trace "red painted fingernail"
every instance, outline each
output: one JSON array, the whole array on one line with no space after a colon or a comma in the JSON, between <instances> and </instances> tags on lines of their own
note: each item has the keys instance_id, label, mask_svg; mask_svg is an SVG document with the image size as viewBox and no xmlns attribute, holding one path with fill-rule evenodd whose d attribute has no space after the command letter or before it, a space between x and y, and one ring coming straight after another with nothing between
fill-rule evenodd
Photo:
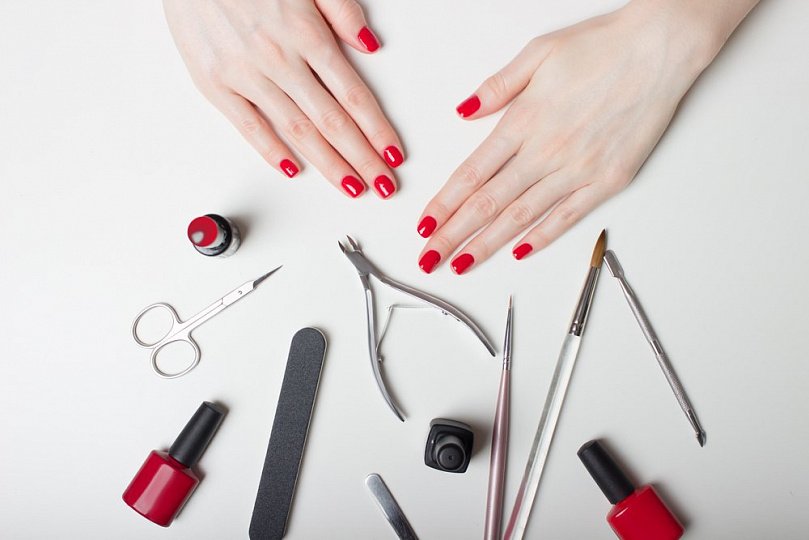
<instances>
[{"instance_id":1,"label":"red painted fingernail","mask_svg":"<svg viewBox=\"0 0 809 540\"><path fill-rule=\"evenodd\" d=\"M385 160L390 166L395 168L402 164L404 160L403 156L400 150L395 146L392 145L385 148L383 152L383 156Z\"/></svg>"},{"instance_id":2,"label":"red painted fingernail","mask_svg":"<svg viewBox=\"0 0 809 540\"><path fill-rule=\"evenodd\" d=\"M479 110L481 104L480 100L476 95L472 95L455 108L457 112L462 118L467 118Z\"/></svg>"},{"instance_id":3,"label":"red painted fingernail","mask_svg":"<svg viewBox=\"0 0 809 540\"><path fill-rule=\"evenodd\" d=\"M424 272L429 274L433 271L435 267L441 259L440 255L437 251L433 250L429 250L423 255L419 261L419 266Z\"/></svg>"},{"instance_id":4,"label":"red painted fingernail","mask_svg":"<svg viewBox=\"0 0 809 540\"><path fill-rule=\"evenodd\" d=\"M513 249L513 255L517 260L521 260L533 250L533 247L528 243L523 243Z\"/></svg>"},{"instance_id":5,"label":"red painted fingernail","mask_svg":"<svg viewBox=\"0 0 809 540\"><path fill-rule=\"evenodd\" d=\"M451 267L456 274L460 275L467 271L475 262L474 258L471 254L465 253L455 258L451 263Z\"/></svg>"},{"instance_id":6,"label":"red painted fingernail","mask_svg":"<svg viewBox=\"0 0 809 540\"><path fill-rule=\"evenodd\" d=\"M374 184L375 189L379 193L382 198L386 199L392 195L396 190L395 186L391 179L384 175L380 175L375 179Z\"/></svg>"},{"instance_id":7,"label":"red painted fingernail","mask_svg":"<svg viewBox=\"0 0 809 540\"><path fill-rule=\"evenodd\" d=\"M289 178L293 178L299 171L299 169L294 162L288 159L285 159L280 162L280 167L283 171Z\"/></svg>"},{"instance_id":8,"label":"red painted fingernail","mask_svg":"<svg viewBox=\"0 0 809 540\"><path fill-rule=\"evenodd\" d=\"M375 52L380 46L379 42L377 38L373 32L367 27L363 27L360 31L357 37L361 44L370 52Z\"/></svg>"},{"instance_id":9,"label":"red painted fingernail","mask_svg":"<svg viewBox=\"0 0 809 540\"><path fill-rule=\"evenodd\" d=\"M429 237L434 231L436 227L437 223L435 219L431 216L425 216L418 225L417 230L420 235L425 238Z\"/></svg>"},{"instance_id":10,"label":"red painted fingernail","mask_svg":"<svg viewBox=\"0 0 809 540\"><path fill-rule=\"evenodd\" d=\"M349 175L343 178L341 184L344 190L353 198L355 198L362 194L365 188L364 184L361 181L354 177Z\"/></svg>"}]
</instances>

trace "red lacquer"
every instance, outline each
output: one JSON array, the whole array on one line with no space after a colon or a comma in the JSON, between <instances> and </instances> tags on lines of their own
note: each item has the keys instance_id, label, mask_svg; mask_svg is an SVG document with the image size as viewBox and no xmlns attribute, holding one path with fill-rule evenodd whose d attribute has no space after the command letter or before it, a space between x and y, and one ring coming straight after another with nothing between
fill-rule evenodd
<instances>
[{"instance_id":1,"label":"red lacquer","mask_svg":"<svg viewBox=\"0 0 809 540\"><path fill-rule=\"evenodd\" d=\"M451 262L451 266L453 270L456 274L460 275L464 273L474 264L475 260L471 254L467 253L463 253L457 257Z\"/></svg>"},{"instance_id":2,"label":"red lacquer","mask_svg":"<svg viewBox=\"0 0 809 540\"><path fill-rule=\"evenodd\" d=\"M440 254L434 250L429 250L422 256L419 262L420 268L426 273L431 273L440 260L441 258Z\"/></svg>"},{"instance_id":3,"label":"red lacquer","mask_svg":"<svg viewBox=\"0 0 809 540\"><path fill-rule=\"evenodd\" d=\"M351 176L345 176L341 182L341 184L346 193L353 198L355 198L361 195L365 189L365 187L363 183L355 177Z\"/></svg>"},{"instance_id":4,"label":"red lacquer","mask_svg":"<svg viewBox=\"0 0 809 540\"><path fill-rule=\"evenodd\" d=\"M578 456L606 497L614 505L607 516L607 521L620 540L675 540L680 539L684 531L683 527L651 486L643 486L637 489L596 439L583 445L578 452Z\"/></svg>"},{"instance_id":5,"label":"red lacquer","mask_svg":"<svg viewBox=\"0 0 809 540\"><path fill-rule=\"evenodd\" d=\"M124 502L144 517L161 526L166 527L170 525L199 483L199 479L191 468L197 463L221 422L225 413L218 405L204 401L167 452L152 450L123 494Z\"/></svg>"},{"instance_id":6,"label":"red lacquer","mask_svg":"<svg viewBox=\"0 0 809 540\"><path fill-rule=\"evenodd\" d=\"M375 179L374 183L374 187L381 197L386 199L394 193L396 189L394 184L392 180L388 177L384 175L381 175Z\"/></svg>"},{"instance_id":7,"label":"red lacquer","mask_svg":"<svg viewBox=\"0 0 809 540\"><path fill-rule=\"evenodd\" d=\"M425 238L429 237L434 231L436 227L437 223L434 217L428 215L423 218L419 224L417 228L419 235Z\"/></svg>"}]
</instances>

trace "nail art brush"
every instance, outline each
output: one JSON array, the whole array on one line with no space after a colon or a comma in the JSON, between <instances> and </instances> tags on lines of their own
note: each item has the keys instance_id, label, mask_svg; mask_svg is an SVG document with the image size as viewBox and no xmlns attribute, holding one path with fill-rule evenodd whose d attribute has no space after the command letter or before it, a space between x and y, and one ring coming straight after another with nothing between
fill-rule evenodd
<instances>
[{"instance_id":1,"label":"nail art brush","mask_svg":"<svg viewBox=\"0 0 809 540\"><path fill-rule=\"evenodd\" d=\"M502 519L503 493L505 480L509 427L510 389L511 356L512 346L512 321L513 315L512 298L510 295L509 300L503 351L503 362L493 430L485 521L484 540L496 540L500 538Z\"/></svg>"},{"instance_id":2,"label":"nail art brush","mask_svg":"<svg viewBox=\"0 0 809 540\"><path fill-rule=\"evenodd\" d=\"M659 365L671 388L681 408L685 414L695 433L697 440L701 447L705 445L706 435L685 392L650 322L637 297L625 277L623 269L614 252L608 249L604 256L604 260L612 276L616 278L635 318L652 349Z\"/></svg>"},{"instance_id":3,"label":"nail art brush","mask_svg":"<svg viewBox=\"0 0 809 540\"><path fill-rule=\"evenodd\" d=\"M568 388L586 324L606 246L606 231L602 230L594 248L588 273L567 334L564 340L542 412L527 464L504 536L504 540L521 539L525 532L540 480L559 418L566 393Z\"/></svg>"}]
</instances>

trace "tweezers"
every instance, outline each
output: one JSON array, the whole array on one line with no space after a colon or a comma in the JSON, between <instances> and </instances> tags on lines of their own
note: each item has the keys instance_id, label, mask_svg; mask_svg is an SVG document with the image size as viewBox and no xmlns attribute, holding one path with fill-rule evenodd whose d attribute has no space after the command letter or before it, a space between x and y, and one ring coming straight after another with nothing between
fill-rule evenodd
<instances>
[{"instance_id":1,"label":"tweezers","mask_svg":"<svg viewBox=\"0 0 809 540\"><path fill-rule=\"evenodd\" d=\"M387 390L381 371L381 365L382 359L378 352L378 341L376 329L376 314L373 293L370 283L369 276L373 276L382 283L392 288L422 301L436 308L460 322L469 328L483 344L491 355L495 357L495 350L492 344L479 327L466 315L458 309L446 302L434 296L394 280L383 273L364 255L357 242L348 235L345 244L338 242L339 247L357 270L365 293L367 324L368 347L373 373L378 387L384 400L400 421L404 421L404 417L400 409Z\"/></svg>"}]
</instances>

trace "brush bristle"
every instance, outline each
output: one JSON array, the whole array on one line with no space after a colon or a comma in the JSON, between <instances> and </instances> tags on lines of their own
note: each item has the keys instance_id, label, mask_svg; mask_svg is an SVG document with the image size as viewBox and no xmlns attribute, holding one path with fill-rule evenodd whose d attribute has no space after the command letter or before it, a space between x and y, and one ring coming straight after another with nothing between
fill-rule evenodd
<instances>
[{"instance_id":1,"label":"brush bristle","mask_svg":"<svg viewBox=\"0 0 809 540\"><path fill-rule=\"evenodd\" d=\"M600 268L603 262L603 258L606 248L606 230L604 229L601 233L595 245L591 261L591 267L596 268Z\"/></svg>"}]
</instances>

